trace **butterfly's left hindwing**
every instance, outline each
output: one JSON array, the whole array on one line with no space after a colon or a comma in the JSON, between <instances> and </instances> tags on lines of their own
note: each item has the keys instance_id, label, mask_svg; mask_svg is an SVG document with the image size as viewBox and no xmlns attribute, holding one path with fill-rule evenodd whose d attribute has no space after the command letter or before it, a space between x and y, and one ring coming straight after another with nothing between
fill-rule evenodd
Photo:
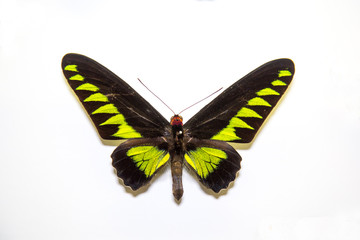
<instances>
[{"instance_id":1,"label":"butterfly's left hindwing","mask_svg":"<svg viewBox=\"0 0 360 240\"><path fill-rule=\"evenodd\" d=\"M100 135L104 139L117 139L158 137L164 135L169 124L167 120L133 89L126 83L105 67L90 58L77 54L66 54L62 61L62 66L63 72L69 84L90 116Z\"/></svg>"},{"instance_id":2,"label":"butterfly's left hindwing","mask_svg":"<svg viewBox=\"0 0 360 240\"><path fill-rule=\"evenodd\" d=\"M186 152L184 156L185 162L188 167L195 172L199 179L206 187L211 189L216 193L223 189L227 188L230 182L234 181L236 174L240 169L241 157L235 149L225 142L213 140L202 140L194 138L190 138L189 140L186 140Z\"/></svg>"},{"instance_id":3,"label":"butterfly's left hindwing","mask_svg":"<svg viewBox=\"0 0 360 240\"><path fill-rule=\"evenodd\" d=\"M232 85L190 119L184 126L185 131L191 136L200 139L210 139L230 142L247 143L251 142L257 132L265 120L282 96L292 80L295 70L293 62L289 59L279 59L267 63L253 71Z\"/></svg>"},{"instance_id":4,"label":"butterfly's left hindwing","mask_svg":"<svg viewBox=\"0 0 360 240\"><path fill-rule=\"evenodd\" d=\"M121 178L126 186L130 186L134 191L148 183L157 171L168 162L170 155L168 151L168 143L164 139L159 137L160 138L142 139L131 139L119 145L112 154L113 163L112 163L117 172L118 177Z\"/></svg>"}]
</instances>

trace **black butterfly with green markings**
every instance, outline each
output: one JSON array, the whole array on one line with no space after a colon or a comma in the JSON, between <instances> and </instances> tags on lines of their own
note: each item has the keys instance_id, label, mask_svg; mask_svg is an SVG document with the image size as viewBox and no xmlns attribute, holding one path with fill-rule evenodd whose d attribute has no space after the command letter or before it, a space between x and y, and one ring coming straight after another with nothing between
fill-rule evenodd
<instances>
[{"instance_id":1,"label":"black butterfly with green markings","mask_svg":"<svg viewBox=\"0 0 360 240\"><path fill-rule=\"evenodd\" d=\"M63 57L62 66L65 77L94 123L102 139L129 139L117 147L111 156L118 176L123 180L125 184L135 190L147 184L159 169L170 161L173 181L173 195L178 201L182 196L183 192L182 181L182 170L184 165L195 172L202 184L216 192L226 188L235 178L240 168L241 158L237 151L226 142L247 143L251 142L264 121L289 86L295 71L293 62L289 59L280 59L269 62L256 69L232 85L184 124L181 115L174 115L169 122L130 86L109 70L90 58L77 54L68 54Z\"/></svg>"}]
</instances>

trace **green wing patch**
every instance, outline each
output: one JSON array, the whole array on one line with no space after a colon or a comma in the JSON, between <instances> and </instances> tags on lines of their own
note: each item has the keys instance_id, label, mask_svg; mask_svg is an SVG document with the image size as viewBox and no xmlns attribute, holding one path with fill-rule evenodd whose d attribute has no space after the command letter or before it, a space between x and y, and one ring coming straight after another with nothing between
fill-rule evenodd
<instances>
[{"instance_id":1,"label":"green wing patch","mask_svg":"<svg viewBox=\"0 0 360 240\"><path fill-rule=\"evenodd\" d=\"M196 149L185 153L185 159L188 164L195 170L200 177L201 178L205 178L211 173L215 171L218 167L221 161L227 158L227 156L225 152L221 150L214 148L204 147L200 147Z\"/></svg>"},{"instance_id":2,"label":"green wing patch","mask_svg":"<svg viewBox=\"0 0 360 240\"><path fill-rule=\"evenodd\" d=\"M235 179L236 175L240 168L240 164L241 158L235 149L225 142L192 138L185 140L187 150L184 156L185 162L188 167L195 172L201 182L207 187L217 192L228 187L229 183Z\"/></svg>"},{"instance_id":3,"label":"green wing patch","mask_svg":"<svg viewBox=\"0 0 360 240\"><path fill-rule=\"evenodd\" d=\"M155 174L155 173L169 161L170 157L168 150L168 145L163 138L159 137L157 138L151 138L131 139L123 143L117 147L111 156L113 160L113 165L117 172L119 178L123 179L125 185L130 186L134 190L136 190L147 183Z\"/></svg>"},{"instance_id":4,"label":"green wing patch","mask_svg":"<svg viewBox=\"0 0 360 240\"><path fill-rule=\"evenodd\" d=\"M131 148L127 151L126 155L132 159L140 171L142 171L145 173L146 177L148 177L152 176L155 172L157 170L162 166L168 161L170 156L169 153L164 150L161 150L154 146L137 146Z\"/></svg>"}]
</instances>

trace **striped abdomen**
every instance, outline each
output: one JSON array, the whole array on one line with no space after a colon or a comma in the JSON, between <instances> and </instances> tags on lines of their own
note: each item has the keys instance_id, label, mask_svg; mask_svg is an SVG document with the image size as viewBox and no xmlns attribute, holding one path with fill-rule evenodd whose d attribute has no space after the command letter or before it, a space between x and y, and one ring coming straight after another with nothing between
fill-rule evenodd
<instances>
[{"instance_id":1,"label":"striped abdomen","mask_svg":"<svg viewBox=\"0 0 360 240\"><path fill-rule=\"evenodd\" d=\"M178 202L181 198L183 194L182 177L183 159L181 155L175 153L172 157L171 160L171 168L173 183L173 194L176 200L177 198Z\"/></svg>"}]
</instances>

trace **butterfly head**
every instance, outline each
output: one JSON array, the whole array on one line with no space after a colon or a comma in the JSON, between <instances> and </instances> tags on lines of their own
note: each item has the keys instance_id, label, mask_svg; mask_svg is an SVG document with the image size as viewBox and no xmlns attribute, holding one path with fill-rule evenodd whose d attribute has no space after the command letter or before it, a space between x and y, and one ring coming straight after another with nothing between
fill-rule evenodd
<instances>
[{"instance_id":1,"label":"butterfly head","mask_svg":"<svg viewBox=\"0 0 360 240\"><path fill-rule=\"evenodd\" d=\"M183 118L179 115L175 115L172 117L171 118L170 122L171 126L183 126Z\"/></svg>"}]
</instances>

